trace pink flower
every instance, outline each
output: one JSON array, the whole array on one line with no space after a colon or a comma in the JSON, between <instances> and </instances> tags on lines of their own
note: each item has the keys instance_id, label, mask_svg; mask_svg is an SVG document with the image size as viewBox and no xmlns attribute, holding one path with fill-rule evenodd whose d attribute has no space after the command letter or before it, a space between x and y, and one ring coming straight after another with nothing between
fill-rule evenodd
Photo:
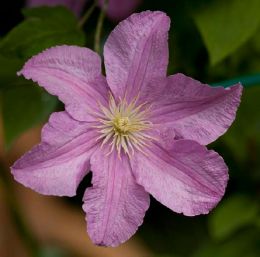
<instances>
[{"instance_id":1,"label":"pink flower","mask_svg":"<svg viewBox=\"0 0 260 257\"><path fill-rule=\"evenodd\" d=\"M109 18L114 21L118 21L122 20L126 18L135 11L142 1L143 0L108 0L108 5L106 13L107 13L108 18ZM99 6L102 7L104 3L104 0L98 0Z\"/></svg>"},{"instance_id":2,"label":"pink flower","mask_svg":"<svg viewBox=\"0 0 260 257\"><path fill-rule=\"evenodd\" d=\"M107 12L107 16L111 19L115 21L119 21L129 16L137 7L140 4L141 0L109 0L108 5ZM85 4L88 0L27 0L27 5L30 7L42 6L43 5L52 6L63 5L70 9L78 16L80 16ZM104 0L98 0L98 3L100 7L104 5Z\"/></svg>"},{"instance_id":3,"label":"pink flower","mask_svg":"<svg viewBox=\"0 0 260 257\"><path fill-rule=\"evenodd\" d=\"M60 5L65 6L72 11L79 17L85 4L86 0L27 0L27 5L28 7L47 6L56 6Z\"/></svg>"},{"instance_id":4,"label":"pink flower","mask_svg":"<svg viewBox=\"0 0 260 257\"><path fill-rule=\"evenodd\" d=\"M104 56L107 78L101 74L101 58L90 49L73 46L59 46L48 49L30 59L19 73L37 82L50 93L57 96L65 105L65 111L52 114L49 121L42 129L42 142L18 160L12 167L12 173L17 181L44 195L74 196L79 183L90 170L93 172L92 187L85 190L83 209L86 213L88 234L96 245L116 246L130 238L141 224L149 204L149 194L173 211L189 216L208 213L220 200L224 194L228 178L228 169L222 158L212 150L208 150L204 145L211 143L226 131L233 121L240 101L242 86L238 84L226 89L220 87L214 88L181 74L166 77L168 58L168 32L170 20L164 13L147 11L138 14L134 14L119 24L109 36L104 48Z\"/></svg>"}]
</instances>

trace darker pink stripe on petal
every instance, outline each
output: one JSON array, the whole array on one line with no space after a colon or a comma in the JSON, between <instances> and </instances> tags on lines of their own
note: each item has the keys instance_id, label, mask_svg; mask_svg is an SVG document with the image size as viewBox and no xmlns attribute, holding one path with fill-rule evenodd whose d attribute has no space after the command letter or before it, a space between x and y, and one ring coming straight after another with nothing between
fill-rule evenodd
<instances>
[{"instance_id":1,"label":"darker pink stripe on petal","mask_svg":"<svg viewBox=\"0 0 260 257\"><path fill-rule=\"evenodd\" d=\"M225 133L235 119L237 109L240 103L240 99L242 92L242 86L239 84L233 86L229 88L217 87L211 87L207 85L181 74L176 74L166 79L156 80L152 82L144 93L143 98L152 103L151 120L156 126L158 130L164 129L173 130L176 138L181 139L190 139L206 145L214 141L220 136Z\"/></svg>"},{"instance_id":2,"label":"darker pink stripe on petal","mask_svg":"<svg viewBox=\"0 0 260 257\"><path fill-rule=\"evenodd\" d=\"M207 150L205 146L200 145L194 141L188 140L175 141L170 150L166 150L156 143L146 152L147 156L141 153L137 153L132 160L131 164L137 181L140 185L144 186L145 190L153 195L159 201L177 213L182 213L188 216L192 216L200 214L207 214L221 199L224 194L228 178L228 169L222 158L215 152L211 150Z\"/></svg>"},{"instance_id":3,"label":"darker pink stripe on petal","mask_svg":"<svg viewBox=\"0 0 260 257\"><path fill-rule=\"evenodd\" d=\"M91 239L95 244L105 246L116 246L124 242L131 237L142 223L145 213L149 206L149 194L145 192L142 186L136 184L132 174L128 159L126 156L122 156L122 160L118 159L117 151L108 156L107 153L104 149L100 149L95 152L91 159L91 169L93 172L92 187L87 189L83 198L84 202L83 208L86 213L87 229Z\"/></svg>"},{"instance_id":4,"label":"darker pink stripe on petal","mask_svg":"<svg viewBox=\"0 0 260 257\"><path fill-rule=\"evenodd\" d=\"M131 15L129 18L123 21L113 30L105 44L104 51L105 66L106 70L108 84L116 97L126 97L131 99L139 94L146 86L152 78L165 77L168 63L168 33L170 22L169 18L162 12L157 11L157 12L146 11L141 13Z\"/></svg>"},{"instance_id":5,"label":"darker pink stripe on petal","mask_svg":"<svg viewBox=\"0 0 260 257\"><path fill-rule=\"evenodd\" d=\"M97 143L95 139L97 137L96 133L89 127L90 123L80 122L73 119L65 112L52 113L49 121L44 127L42 131L42 142L15 162L15 164L11 167L11 171L15 179L16 180L25 186L45 195L71 196L75 195L78 185L85 175L89 172L90 158L96 147Z\"/></svg>"},{"instance_id":6,"label":"darker pink stripe on petal","mask_svg":"<svg viewBox=\"0 0 260 257\"><path fill-rule=\"evenodd\" d=\"M108 89L105 78L101 75L101 59L96 53L89 49L76 46L65 46L58 46L48 49L41 53L31 58L24 66L18 74L23 75L27 78L39 83L39 85L45 88L50 94L57 95L59 99L63 102L68 113L74 118L80 121L94 121L95 119L93 112L97 111L98 109L99 102L106 106L108 99Z\"/></svg>"}]
</instances>

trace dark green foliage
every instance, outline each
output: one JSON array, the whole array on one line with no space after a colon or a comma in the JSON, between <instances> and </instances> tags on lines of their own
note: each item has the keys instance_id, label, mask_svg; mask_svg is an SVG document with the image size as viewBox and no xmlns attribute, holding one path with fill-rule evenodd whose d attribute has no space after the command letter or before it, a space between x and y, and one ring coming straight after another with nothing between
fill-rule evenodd
<instances>
[{"instance_id":1,"label":"dark green foliage","mask_svg":"<svg viewBox=\"0 0 260 257\"><path fill-rule=\"evenodd\" d=\"M253 199L247 196L240 194L235 194L230 197L219 204L218 208L214 211L212 213L209 217L209 226L210 232L214 239L223 240L230 236L234 235L238 230L249 225L254 225L256 219L260 210L257 202Z\"/></svg>"},{"instance_id":2,"label":"dark green foliage","mask_svg":"<svg viewBox=\"0 0 260 257\"><path fill-rule=\"evenodd\" d=\"M260 24L260 17L259 13L260 7L260 0L254 0L242 1L238 0L220 0L216 1L211 1L207 4L202 5L200 8L193 10L194 14L193 16L204 41L210 56L210 61L212 65L216 64L231 54L251 37L255 34Z\"/></svg>"},{"instance_id":3,"label":"dark green foliage","mask_svg":"<svg viewBox=\"0 0 260 257\"><path fill-rule=\"evenodd\" d=\"M54 110L57 105L57 100L45 92L33 83L17 76L16 73L20 70L27 59L45 49L52 46L65 44L78 45L84 45L85 37L83 32L78 26L78 22L74 14L65 8L61 7L47 8L49 7L40 7L42 8L24 9L23 12L25 20L12 29L0 42L0 83L1 109L4 122L4 131L6 148L8 148L16 137L29 128L37 124L46 120L50 113Z\"/></svg>"},{"instance_id":4,"label":"dark green foliage","mask_svg":"<svg viewBox=\"0 0 260 257\"><path fill-rule=\"evenodd\" d=\"M57 102L55 97L52 97L46 93L40 88L31 82L24 81L21 83L17 83L9 84L10 87L2 92L2 112L4 123L4 132L7 148L12 142L19 134L35 125L40 122L46 119L56 106Z\"/></svg>"},{"instance_id":5,"label":"dark green foliage","mask_svg":"<svg viewBox=\"0 0 260 257\"><path fill-rule=\"evenodd\" d=\"M65 44L78 45L84 45L84 34L78 27L76 18L70 11L65 8L59 7L50 8L46 7L40 7L42 8L26 9L24 10L25 20L7 34L0 43L0 53L10 57L18 57L26 59L43 50L52 46Z\"/></svg>"}]
</instances>

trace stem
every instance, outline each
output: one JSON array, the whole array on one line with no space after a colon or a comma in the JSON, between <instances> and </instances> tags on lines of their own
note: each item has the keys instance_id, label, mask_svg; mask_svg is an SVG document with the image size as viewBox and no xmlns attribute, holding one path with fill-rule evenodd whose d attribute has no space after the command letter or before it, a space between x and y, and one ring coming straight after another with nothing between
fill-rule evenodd
<instances>
[{"instance_id":1,"label":"stem","mask_svg":"<svg viewBox=\"0 0 260 257\"><path fill-rule=\"evenodd\" d=\"M96 1L95 0L91 6L90 6L82 17L79 21L78 23L78 27L81 27L79 28L83 27L83 26L92 14L95 9L96 5Z\"/></svg>"},{"instance_id":2,"label":"stem","mask_svg":"<svg viewBox=\"0 0 260 257\"><path fill-rule=\"evenodd\" d=\"M101 9L97 24L96 29L95 37L94 42L94 50L98 53L100 54L100 44L103 25L104 20L105 16L105 12L107 8L108 2L108 0L104 0L104 3Z\"/></svg>"},{"instance_id":3,"label":"stem","mask_svg":"<svg viewBox=\"0 0 260 257\"><path fill-rule=\"evenodd\" d=\"M3 185L4 189L4 195L13 220L16 226L17 231L20 235L20 237L27 249L30 254L30 256L35 257L39 257L40 255L40 248L37 241L34 238L34 237L31 232L27 227L25 222L24 222L20 208L20 207L16 198L12 183L10 181L9 176L7 170L1 162L0 164L0 173L2 182L1 185Z\"/></svg>"},{"instance_id":4,"label":"stem","mask_svg":"<svg viewBox=\"0 0 260 257\"><path fill-rule=\"evenodd\" d=\"M220 82L214 83L211 85L216 86L222 86L226 87L230 86L239 82L245 87L250 87L258 84L259 86L260 84L260 75L259 73L257 74L244 76L235 78L228 80L227 80Z\"/></svg>"}]
</instances>

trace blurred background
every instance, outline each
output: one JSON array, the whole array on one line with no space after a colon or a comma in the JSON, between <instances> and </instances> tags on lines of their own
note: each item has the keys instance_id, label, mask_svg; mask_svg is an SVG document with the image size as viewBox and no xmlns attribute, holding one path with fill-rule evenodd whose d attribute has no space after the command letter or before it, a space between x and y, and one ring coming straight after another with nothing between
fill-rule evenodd
<instances>
[{"instance_id":1,"label":"blurred background","mask_svg":"<svg viewBox=\"0 0 260 257\"><path fill-rule=\"evenodd\" d=\"M180 72L214 86L219 85L228 86L239 81L244 85L242 101L236 120L228 132L208 148L214 149L222 155L230 169L230 179L224 199L209 215L190 218L174 213L153 199L143 224L131 240L117 248L95 247L87 236L84 213L81 208L81 201L85 187L90 185L91 173L84 179L79 188L77 196L72 198L61 198L42 196L16 183L10 175L9 167L20 156L40 141L40 132L50 113L63 108L56 98L48 94L31 82L17 77L16 73L27 59L46 48L56 45L67 44L95 47L96 26L103 9L102 1L81 0L69 1L56 0L52 1L45 0L25 1L1 1L0 16L0 257L172 257L260 257L260 66L260 0L159 0L110 0L106 9L101 36L101 49L108 35L118 22L133 12L145 10L163 10L170 16L172 23L169 38L170 55L169 74ZM35 10L28 7L46 5Z\"/></svg>"}]
</instances>

